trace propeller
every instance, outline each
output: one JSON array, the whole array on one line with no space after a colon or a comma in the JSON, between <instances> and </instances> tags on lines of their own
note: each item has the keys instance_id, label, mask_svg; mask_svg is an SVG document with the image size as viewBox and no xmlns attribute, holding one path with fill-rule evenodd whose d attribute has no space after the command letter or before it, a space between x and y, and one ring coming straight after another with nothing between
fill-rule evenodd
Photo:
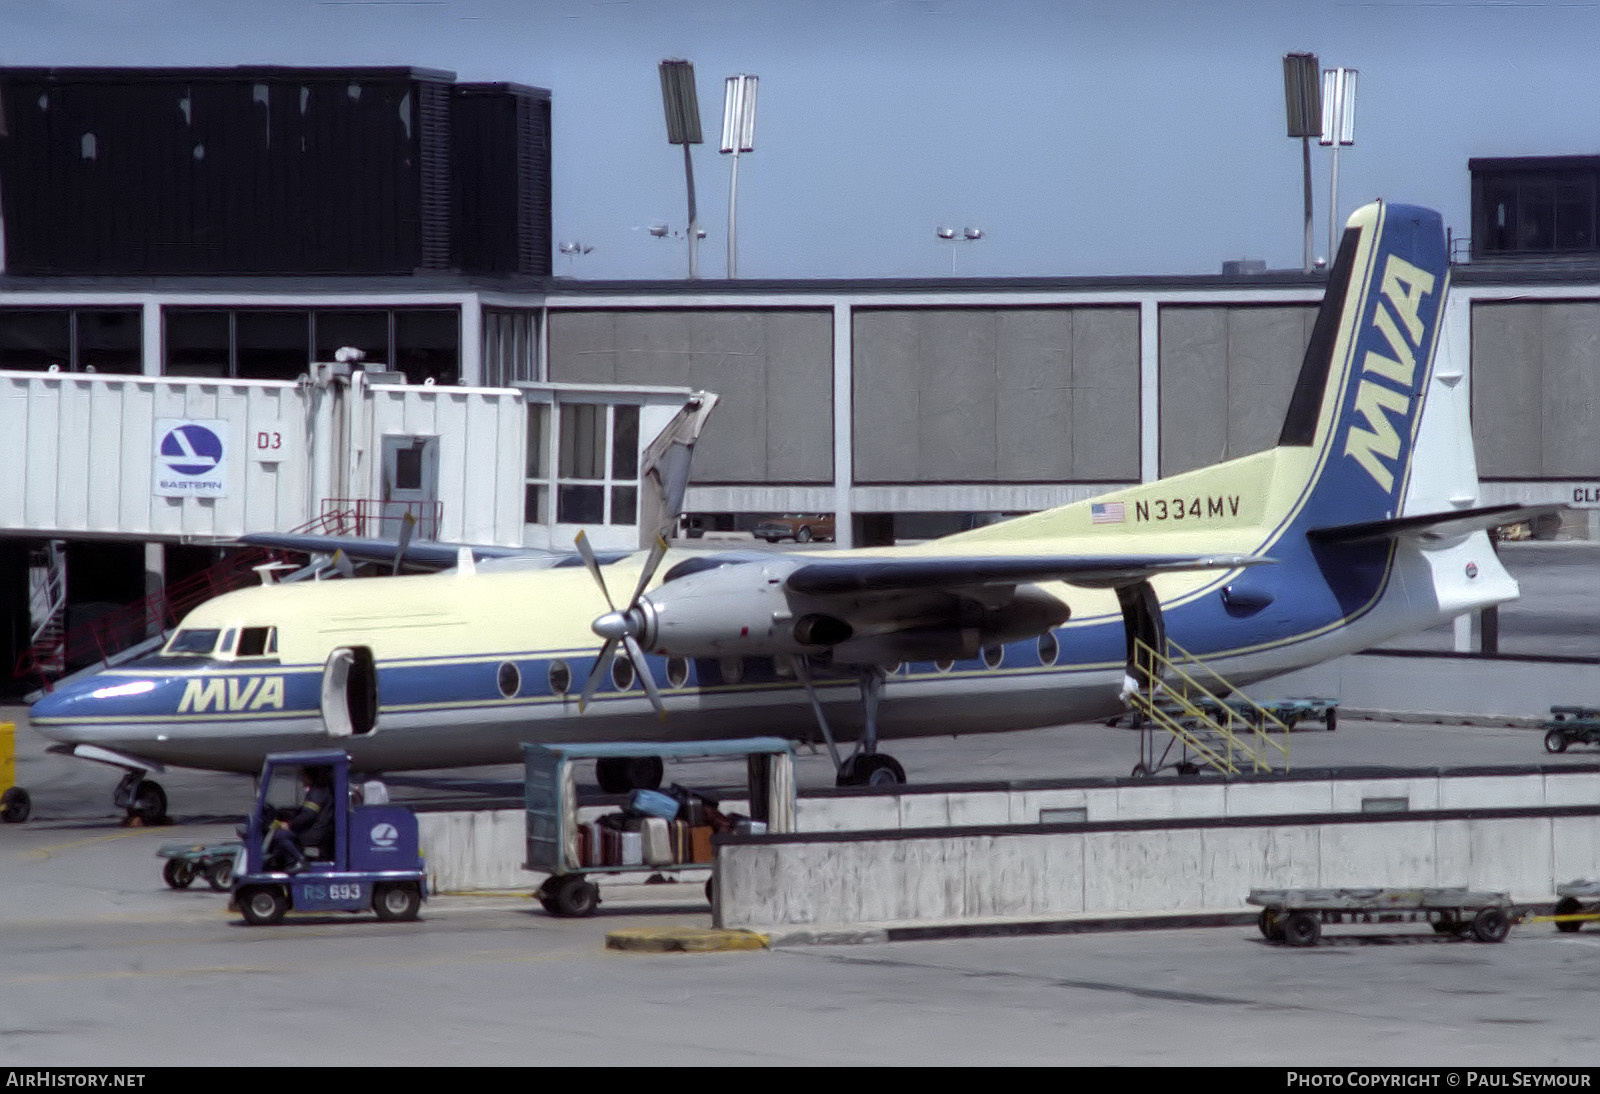
<instances>
[{"instance_id":1,"label":"propeller","mask_svg":"<svg viewBox=\"0 0 1600 1094\"><path fill-rule=\"evenodd\" d=\"M413 537L417 523L417 518L408 510L403 517L398 536L392 570L392 575L399 574L405 552Z\"/></svg>"},{"instance_id":2,"label":"propeller","mask_svg":"<svg viewBox=\"0 0 1600 1094\"><path fill-rule=\"evenodd\" d=\"M669 547L660 533L655 538L631 598L623 610L618 610L610 594L598 561L585 533L581 530L574 541L586 567L600 589L609 609L591 624L591 629L604 642L579 699L579 710L581 714L594 696L603 675L609 670L619 645L624 649L658 717L664 719L665 709L638 637L644 625L644 617L637 607Z\"/></svg>"}]
</instances>

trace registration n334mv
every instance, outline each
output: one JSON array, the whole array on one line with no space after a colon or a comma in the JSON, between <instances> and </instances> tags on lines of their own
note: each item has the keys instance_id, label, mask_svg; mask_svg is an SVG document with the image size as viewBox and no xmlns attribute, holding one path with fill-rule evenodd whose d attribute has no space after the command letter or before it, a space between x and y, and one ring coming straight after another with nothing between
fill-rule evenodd
<instances>
[{"instance_id":1,"label":"registration n334mv","mask_svg":"<svg viewBox=\"0 0 1600 1094\"><path fill-rule=\"evenodd\" d=\"M1304 667L1513 598L1518 587L1498 562L1484 530L1525 513L1510 506L1480 508L1462 368L1439 345L1449 269L1441 217L1429 210L1377 202L1350 218L1277 445L1252 455L920 545L823 553L670 552L664 544L601 564L580 540L581 567L489 559L437 574L269 585L223 595L191 612L160 653L62 686L33 705L32 724L67 751L128 768L121 798L134 811L150 806L146 774L168 766L255 772L265 752L340 744L366 772L517 762L521 741L652 741L770 733L810 739L819 728L857 739L851 756L834 751L841 783L904 782L902 767L878 746L886 738L1025 729L1120 713L1134 639L1174 641L1237 685ZM659 763L617 761L597 773L610 789L660 780Z\"/></svg>"}]
</instances>

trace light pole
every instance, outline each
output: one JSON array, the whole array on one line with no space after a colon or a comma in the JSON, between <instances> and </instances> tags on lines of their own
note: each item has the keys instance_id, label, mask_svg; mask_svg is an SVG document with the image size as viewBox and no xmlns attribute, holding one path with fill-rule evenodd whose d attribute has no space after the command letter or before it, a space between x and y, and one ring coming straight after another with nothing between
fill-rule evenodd
<instances>
[{"instance_id":1,"label":"light pole","mask_svg":"<svg viewBox=\"0 0 1600 1094\"><path fill-rule=\"evenodd\" d=\"M936 230L937 237L952 242L951 255L951 276L956 274L956 251L954 244L964 241L975 242L985 237L981 229L970 227L958 229L940 226Z\"/></svg>"},{"instance_id":2,"label":"light pole","mask_svg":"<svg viewBox=\"0 0 1600 1094\"><path fill-rule=\"evenodd\" d=\"M701 124L692 63L686 60L663 60L659 66L659 70L669 144L682 144L686 178L688 221L688 278L698 279L697 253L699 230L689 145L703 143Z\"/></svg>"},{"instance_id":3,"label":"light pole","mask_svg":"<svg viewBox=\"0 0 1600 1094\"><path fill-rule=\"evenodd\" d=\"M1329 263L1333 261L1337 252L1338 188L1338 154L1340 146L1354 145L1355 102L1358 71L1353 69L1336 68L1323 71L1322 100L1322 128L1319 143L1325 146L1332 145L1329 222Z\"/></svg>"},{"instance_id":4,"label":"light pole","mask_svg":"<svg viewBox=\"0 0 1600 1094\"><path fill-rule=\"evenodd\" d=\"M1310 137L1322 137L1322 104L1318 82L1319 63L1315 53L1289 53L1283 59L1288 136L1302 140L1304 192L1304 232L1303 271L1309 273L1313 270L1312 183L1309 144Z\"/></svg>"},{"instance_id":5,"label":"light pole","mask_svg":"<svg viewBox=\"0 0 1600 1094\"><path fill-rule=\"evenodd\" d=\"M720 148L721 153L732 155L729 198L727 249L727 275L730 280L737 276L736 212L739 158L740 152L753 152L753 137L758 79L755 75L742 74L726 78L725 99Z\"/></svg>"}]
</instances>

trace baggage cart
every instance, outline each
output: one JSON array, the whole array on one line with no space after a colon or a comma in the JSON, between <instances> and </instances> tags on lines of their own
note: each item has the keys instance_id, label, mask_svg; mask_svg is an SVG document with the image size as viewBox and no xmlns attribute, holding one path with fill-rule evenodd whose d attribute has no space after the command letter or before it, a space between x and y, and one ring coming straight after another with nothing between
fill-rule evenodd
<instances>
[{"instance_id":1,"label":"baggage cart","mask_svg":"<svg viewBox=\"0 0 1600 1094\"><path fill-rule=\"evenodd\" d=\"M661 760L746 759L750 820L764 824L768 832L783 833L794 831L796 791L790 742L779 738L747 738L727 740L662 743L524 744L526 811L526 860L523 868L549 874L535 895L550 914L571 917L592 915L601 900L594 879L597 875L670 874L712 869L709 839L696 840L687 852L688 861L646 863L643 859L643 839L632 841L640 849L641 861L594 865L578 822L577 762L611 758L657 758ZM714 876L706 882L707 900L714 900ZM603 833L598 825L584 826L595 840ZM660 833L652 833L652 847L659 843Z\"/></svg>"},{"instance_id":2,"label":"baggage cart","mask_svg":"<svg viewBox=\"0 0 1600 1094\"><path fill-rule=\"evenodd\" d=\"M1563 752L1572 744L1600 745L1600 708L1557 705L1550 708L1552 718L1542 723L1545 729L1544 746L1547 753L1556 754Z\"/></svg>"},{"instance_id":3,"label":"baggage cart","mask_svg":"<svg viewBox=\"0 0 1600 1094\"><path fill-rule=\"evenodd\" d=\"M1472 890L1464 888L1282 889L1252 889L1246 902L1262 907L1257 923L1262 935L1271 941L1298 947L1314 945L1321 936L1323 924L1356 923L1429 922L1436 934L1471 937L1480 942L1502 942L1514 921L1520 919L1507 893Z\"/></svg>"}]
</instances>

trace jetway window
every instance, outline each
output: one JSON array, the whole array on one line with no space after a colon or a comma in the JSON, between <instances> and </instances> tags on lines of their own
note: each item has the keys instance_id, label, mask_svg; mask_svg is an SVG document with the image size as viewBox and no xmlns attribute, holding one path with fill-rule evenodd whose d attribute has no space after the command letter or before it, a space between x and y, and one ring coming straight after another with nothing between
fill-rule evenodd
<instances>
[{"instance_id":1,"label":"jetway window","mask_svg":"<svg viewBox=\"0 0 1600 1094\"><path fill-rule=\"evenodd\" d=\"M556 521L563 523L631 525L638 522L639 435L640 407L631 404L565 403L560 407L556 465ZM529 429L529 473L525 503L525 519L534 524L542 513L543 496L534 467L535 451L545 451L544 430L547 420L545 407L531 407Z\"/></svg>"},{"instance_id":2,"label":"jetway window","mask_svg":"<svg viewBox=\"0 0 1600 1094\"><path fill-rule=\"evenodd\" d=\"M232 315L229 311L209 310L184 310L168 309L164 315L165 327L166 375L223 378L231 376Z\"/></svg>"}]
</instances>

